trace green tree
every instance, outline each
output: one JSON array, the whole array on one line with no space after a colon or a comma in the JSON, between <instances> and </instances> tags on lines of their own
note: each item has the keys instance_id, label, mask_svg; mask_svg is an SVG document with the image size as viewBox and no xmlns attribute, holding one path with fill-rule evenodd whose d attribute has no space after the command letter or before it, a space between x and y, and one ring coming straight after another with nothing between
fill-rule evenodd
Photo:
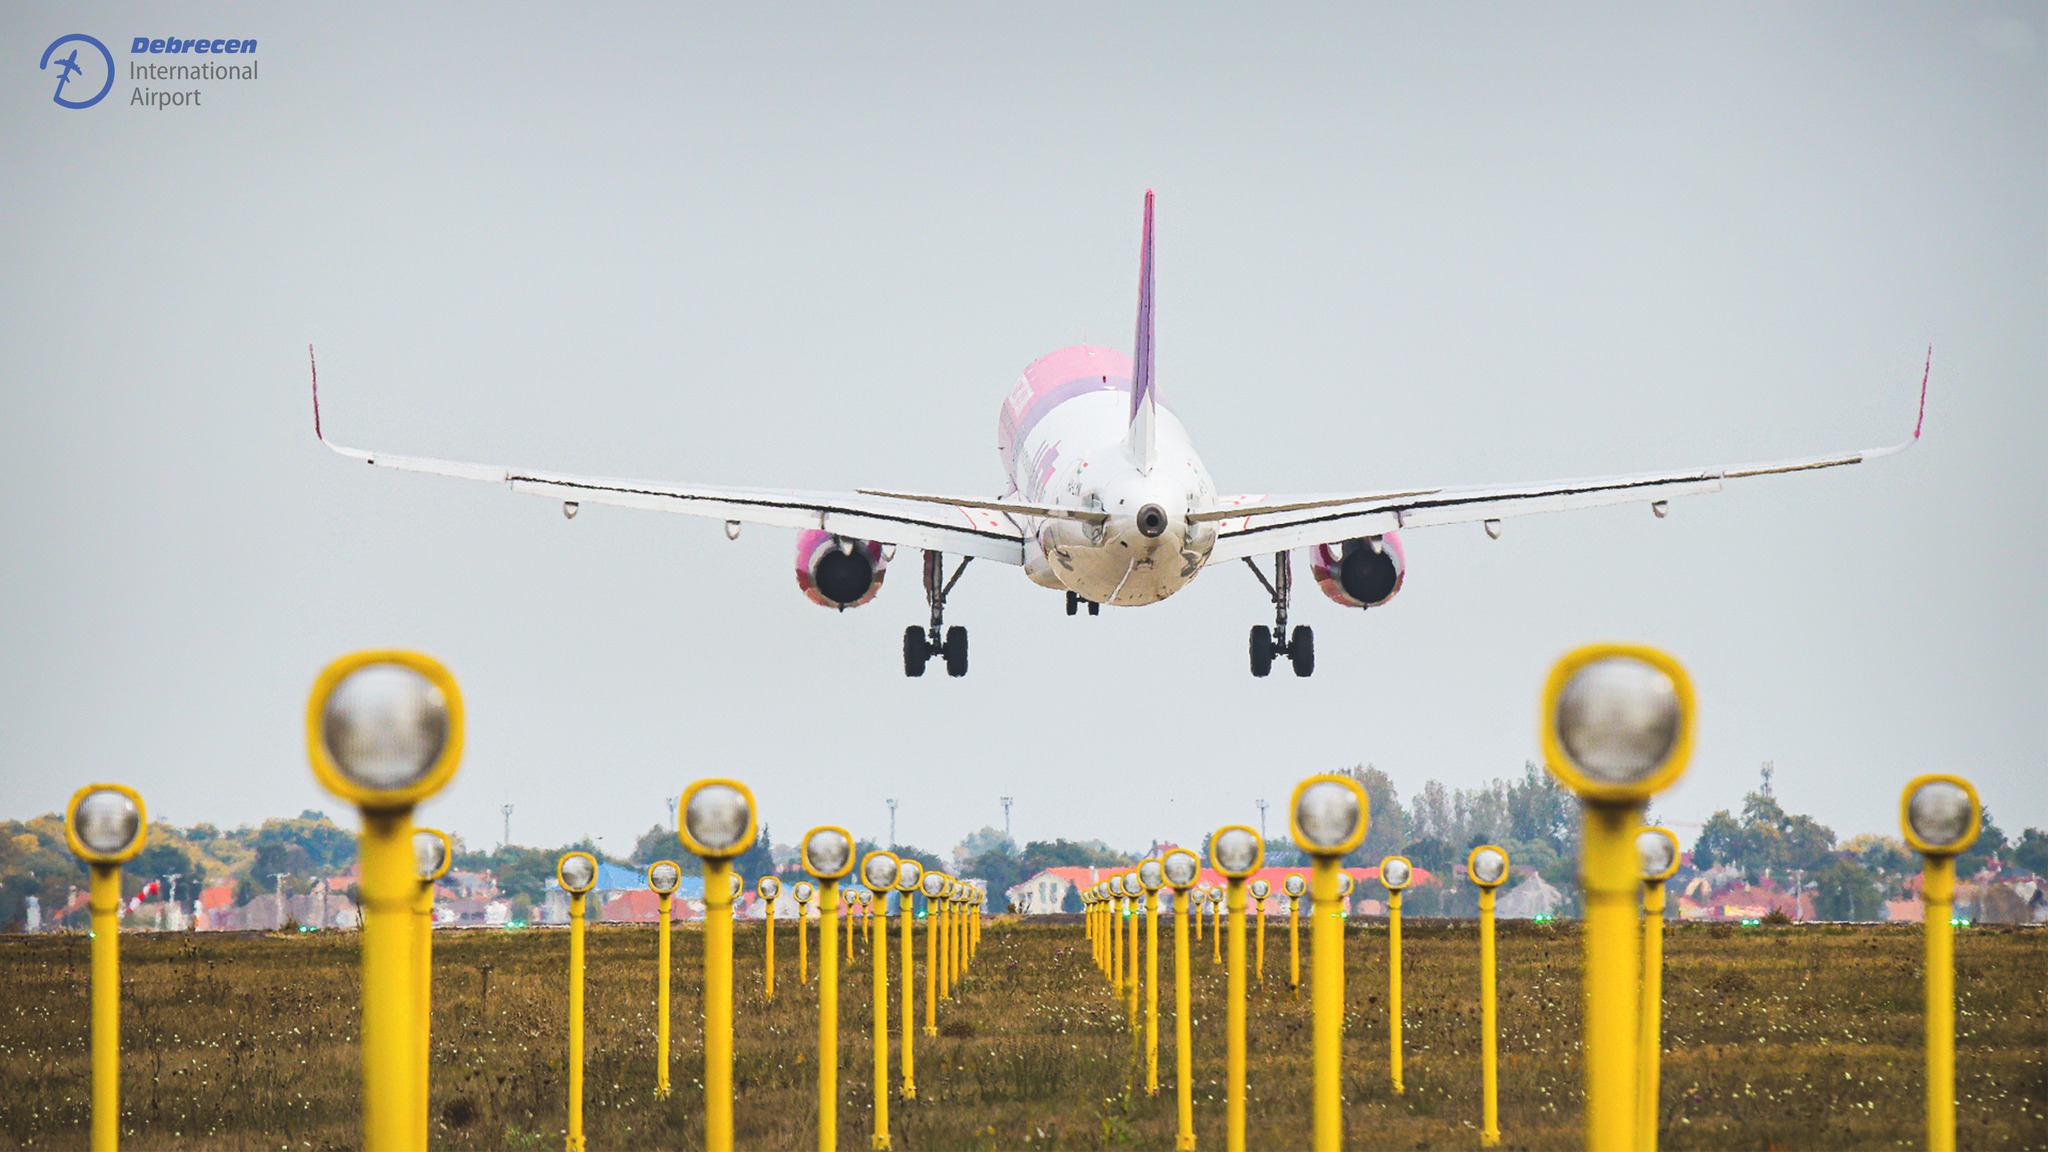
<instances>
[{"instance_id":1,"label":"green tree","mask_svg":"<svg viewBox=\"0 0 2048 1152\"><path fill-rule=\"evenodd\" d=\"M769 828L764 821L760 826L754 843L734 861L734 867L745 880L750 891L758 878L775 872L771 837Z\"/></svg>"},{"instance_id":2,"label":"green tree","mask_svg":"<svg viewBox=\"0 0 2048 1152\"><path fill-rule=\"evenodd\" d=\"M1693 848L1694 866L1703 870L1739 863L1743 850L1742 828L1728 810L1722 809L1714 813L1703 826Z\"/></svg>"},{"instance_id":3,"label":"green tree","mask_svg":"<svg viewBox=\"0 0 2048 1152\"><path fill-rule=\"evenodd\" d=\"M1976 841L1956 858L1956 872L1959 877L1970 877L1982 870L1992 856L2004 857L2008 845L2006 837L1997 826L1990 810L1986 807L1982 812L1981 829Z\"/></svg>"},{"instance_id":4,"label":"green tree","mask_svg":"<svg viewBox=\"0 0 2048 1152\"><path fill-rule=\"evenodd\" d=\"M2027 828L2012 848L2011 858L2016 866L2034 874L2048 876L2048 835L2039 829Z\"/></svg>"},{"instance_id":5,"label":"green tree","mask_svg":"<svg viewBox=\"0 0 2048 1152\"><path fill-rule=\"evenodd\" d=\"M656 823L636 841L631 857L632 862L644 867L662 860L677 860L684 850L676 833L663 825Z\"/></svg>"},{"instance_id":6,"label":"green tree","mask_svg":"<svg viewBox=\"0 0 2048 1152\"><path fill-rule=\"evenodd\" d=\"M1816 887L1815 910L1822 919L1866 921L1881 919L1886 888L1874 873L1845 852L1836 856L1814 875Z\"/></svg>"},{"instance_id":7,"label":"green tree","mask_svg":"<svg viewBox=\"0 0 2048 1152\"><path fill-rule=\"evenodd\" d=\"M1355 779L1366 791L1368 798L1368 825L1366 837L1360 848L1345 859L1348 867L1373 867L1386 856L1397 852L1400 845L1407 841L1407 816L1400 801L1397 788L1389 774L1370 764L1341 769L1339 774Z\"/></svg>"}]
</instances>

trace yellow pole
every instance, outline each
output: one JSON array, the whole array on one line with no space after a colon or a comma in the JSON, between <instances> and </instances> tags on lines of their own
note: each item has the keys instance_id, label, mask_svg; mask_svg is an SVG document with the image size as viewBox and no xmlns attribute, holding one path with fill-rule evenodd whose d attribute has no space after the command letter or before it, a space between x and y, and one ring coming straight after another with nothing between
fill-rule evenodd
<instances>
[{"instance_id":1,"label":"yellow pole","mask_svg":"<svg viewBox=\"0 0 2048 1152\"><path fill-rule=\"evenodd\" d=\"M1179 1152L1192 1152L1196 1147L1192 1105L1192 1080L1189 919L1193 911L1192 897L1183 890L1178 895L1179 904L1174 916L1176 985L1175 992L1176 1067L1178 1124L1176 1148Z\"/></svg>"},{"instance_id":2,"label":"yellow pole","mask_svg":"<svg viewBox=\"0 0 2048 1152\"><path fill-rule=\"evenodd\" d=\"M1640 971L1639 936L1635 922L1639 864L1633 840L1639 820L1638 809L1624 804L1599 804L1585 803L1581 872L1584 897L1584 1063L1586 1079L1585 1138L1591 1152L1622 1152L1632 1147L1635 1136L1637 979Z\"/></svg>"},{"instance_id":3,"label":"yellow pole","mask_svg":"<svg viewBox=\"0 0 2048 1152\"><path fill-rule=\"evenodd\" d=\"M1955 882L1954 856L1930 854L1924 857L1923 888L1923 920L1925 987L1927 1145L1930 1152L1955 1152L1954 1048L1954 940L1953 905Z\"/></svg>"},{"instance_id":4,"label":"yellow pole","mask_svg":"<svg viewBox=\"0 0 2048 1152\"><path fill-rule=\"evenodd\" d=\"M911 892L899 890L900 952L901 966L900 1025L903 1071L902 1095L905 1100L915 1100L917 1096L914 1073L915 1022L914 999L915 950Z\"/></svg>"},{"instance_id":5,"label":"yellow pole","mask_svg":"<svg viewBox=\"0 0 2048 1152\"><path fill-rule=\"evenodd\" d=\"M851 902L842 901L842 915L845 919L844 927L846 932L846 939L845 958L850 966L855 957L854 950L855 925L852 923L853 909Z\"/></svg>"},{"instance_id":6,"label":"yellow pole","mask_svg":"<svg viewBox=\"0 0 2048 1152\"><path fill-rule=\"evenodd\" d=\"M1131 906L1132 901L1127 897L1124 901L1124 918L1128 926L1128 938L1125 950L1127 965L1126 996L1126 1007L1130 1030L1135 1034L1140 1030L1139 1005L1140 967L1141 951L1139 937L1140 917Z\"/></svg>"},{"instance_id":7,"label":"yellow pole","mask_svg":"<svg viewBox=\"0 0 2048 1152\"><path fill-rule=\"evenodd\" d=\"M1342 936L1343 922L1338 911L1337 875L1338 857L1315 856L1311 875L1313 1076L1313 1147L1316 1152L1337 1152L1342 1147L1341 1074L1342 1016L1344 1008Z\"/></svg>"},{"instance_id":8,"label":"yellow pole","mask_svg":"<svg viewBox=\"0 0 2048 1152\"><path fill-rule=\"evenodd\" d=\"M1246 1145L1246 1096L1247 954L1244 916L1246 908L1245 887L1242 879L1233 877L1228 880L1226 897L1229 915L1230 954L1227 975L1227 1042L1226 1063L1227 1117L1226 1152L1244 1152Z\"/></svg>"},{"instance_id":9,"label":"yellow pole","mask_svg":"<svg viewBox=\"0 0 2048 1152\"><path fill-rule=\"evenodd\" d=\"M1213 957L1214 962L1220 965L1223 961L1223 933L1222 916L1226 899L1219 899L1212 896L1210 907L1212 915L1211 934Z\"/></svg>"},{"instance_id":10,"label":"yellow pole","mask_svg":"<svg viewBox=\"0 0 2048 1152\"><path fill-rule=\"evenodd\" d=\"M1499 1140L1497 1097L1498 1093L1496 1040L1497 1036L1495 927L1495 887L1483 887L1479 895L1480 929L1482 1066L1483 1111L1481 1141L1482 1147L1498 1146Z\"/></svg>"},{"instance_id":11,"label":"yellow pole","mask_svg":"<svg viewBox=\"0 0 2048 1152\"><path fill-rule=\"evenodd\" d=\"M413 942L410 921L410 905L418 882L412 845L411 810L364 810L364 828L359 845L363 904L362 951L362 1040L364 1119L364 1146L374 1152L407 1149L418 1139L413 1100L416 1089L413 1008L417 987L410 978Z\"/></svg>"},{"instance_id":12,"label":"yellow pole","mask_svg":"<svg viewBox=\"0 0 2048 1152\"><path fill-rule=\"evenodd\" d=\"M670 1069L671 1033L671 935L672 895L661 893L658 897L658 977L657 981L658 1029L657 1099L668 1099L672 1092Z\"/></svg>"},{"instance_id":13,"label":"yellow pole","mask_svg":"<svg viewBox=\"0 0 2048 1152\"><path fill-rule=\"evenodd\" d=\"M585 916L587 896L582 893L573 893L569 900L570 932L568 1105L566 1152L583 1152L586 1146L583 1130L584 1032Z\"/></svg>"},{"instance_id":14,"label":"yellow pole","mask_svg":"<svg viewBox=\"0 0 2048 1152\"><path fill-rule=\"evenodd\" d=\"M764 981L766 1000L773 1001L775 994L775 940L776 932L775 901L769 899L766 903L766 910L764 918L765 942Z\"/></svg>"},{"instance_id":15,"label":"yellow pole","mask_svg":"<svg viewBox=\"0 0 2048 1152\"><path fill-rule=\"evenodd\" d=\"M431 881L419 882L414 907L415 932L416 1040L417 1075L415 1100L417 1146L424 1150L429 1143L430 1124L432 965L432 917L434 902L434 887Z\"/></svg>"},{"instance_id":16,"label":"yellow pole","mask_svg":"<svg viewBox=\"0 0 2048 1152\"><path fill-rule=\"evenodd\" d=\"M1148 997L1146 1015L1147 1071L1147 1096L1156 1096L1158 1092L1159 954L1158 923L1159 893L1154 889L1145 896L1147 952L1147 972L1146 981Z\"/></svg>"},{"instance_id":17,"label":"yellow pole","mask_svg":"<svg viewBox=\"0 0 2048 1152\"><path fill-rule=\"evenodd\" d=\"M799 901L797 905L798 919L800 974L800 984L808 984L808 935L809 907L806 902Z\"/></svg>"},{"instance_id":18,"label":"yellow pole","mask_svg":"<svg viewBox=\"0 0 2048 1152\"><path fill-rule=\"evenodd\" d=\"M1263 974L1266 928L1266 918L1265 901L1262 897L1257 902L1256 976L1259 984L1263 986L1264 978Z\"/></svg>"},{"instance_id":19,"label":"yellow pole","mask_svg":"<svg viewBox=\"0 0 2048 1152\"><path fill-rule=\"evenodd\" d=\"M926 1036L936 1036L938 1032L936 1017L937 1012L939 973L941 962L938 943L940 915L938 901L928 897L926 905L926 948L925 983L926 997L925 1032Z\"/></svg>"},{"instance_id":20,"label":"yellow pole","mask_svg":"<svg viewBox=\"0 0 2048 1152\"><path fill-rule=\"evenodd\" d=\"M956 988L964 978L965 952L964 943L967 918L967 907L965 901L956 901L953 905L951 928L952 961L950 970L953 984Z\"/></svg>"},{"instance_id":21,"label":"yellow pole","mask_svg":"<svg viewBox=\"0 0 2048 1152\"><path fill-rule=\"evenodd\" d=\"M1198 945L1205 940L1206 922L1204 914L1206 907L1206 900L1203 904L1197 905L1194 915L1194 939Z\"/></svg>"},{"instance_id":22,"label":"yellow pole","mask_svg":"<svg viewBox=\"0 0 2048 1152\"><path fill-rule=\"evenodd\" d=\"M1124 1000L1125 981L1124 944L1125 931L1118 905L1122 898L1113 895L1107 903L1110 933L1110 970L1112 987L1119 1000Z\"/></svg>"},{"instance_id":23,"label":"yellow pole","mask_svg":"<svg viewBox=\"0 0 2048 1152\"><path fill-rule=\"evenodd\" d=\"M1643 971L1641 992L1638 1086L1638 1115L1635 1146L1643 1152L1657 1152L1660 1085L1662 941L1666 894L1664 881L1654 880L1643 883Z\"/></svg>"},{"instance_id":24,"label":"yellow pole","mask_svg":"<svg viewBox=\"0 0 2048 1152\"><path fill-rule=\"evenodd\" d=\"M1397 890L1390 894L1389 905L1390 962L1389 968L1390 1063L1393 1090L1398 1094L1403 1093L1403 1030L1401 946L1402 892Z\"/></svg>"},{"instance_id":25,"label":"yellow pole","mask_svg":"<svg viewBox=\"0 0 2048 1152\"><path fill-rule=\"evenodd\" d=\"M734 1143L733 1088L733 930L730 885L731 861L707 857L703 862L705 912L703 948L703 992L706 1152L731 1152Z\"/></svg>"},{"instance_id":26,"label":"yellow pole","mask_svg":"<svg viewBox=\"0 0 2048 1152\"><path fill-rule=\"evenodd\" d=\"M838 879L827 878L819 881L821 956L819 998L820 1015L818 1065L818 1152L836 1152L838 1032L837 970L838 958L837 939L839 904Z\"/></svg>"},{"instance_id":27,"label":"yellow pole","mask_svg":"<svg viewBox=\"0 0 2048 1152\"><path fill-rule=\"evenodd\" d=\"M1301 981L1300 968L1299 907L1300 897L1289 896L1288 900L1289 906L1291 964L1290 971L1290 986L1294 995L1298 1000Z\"/></svg>"},{"instance_id":28,"label":"yellow pole","mask_svg":"<svg viewBox=\"0 0 2048 1152\"><path fill-rule=\"evenodd\" d=\"M115 1152L119 1143L120 1003L118 921L120 898L121 868L118 864L94 863L90 865L89 903L92 928L91 965L91 999L92 1097L91 1147L96 1152Z\"/></svg>"},{"instance_id":29,"label":"yellow pole","mask_svg":"<svg viewBox=\"0 0 2048 1152\"><path fill-rule=\"evenodd\" d=\"M954 982L952 942L953 938L952 905L950 898L941 898L939 902L939 916L941 964L939 995L941 999L950 999Z\"/></svg>"},{"instance_id":30,"label":"yellow pole","mask_svg":"<svg viewBox=\"0 0 2048 1152\"><path fill-rule=\"evenodd\" d=\"M891 1148L888 1114L889 1072L887 905L887 891L874 893L880 908L871 907L868 924L871 939L876 931L875 912L880 911L880 946L871 946L873 973L873 1066L874 1120L873 1149L884 1150Z\"/></svg>"}]
</instances>

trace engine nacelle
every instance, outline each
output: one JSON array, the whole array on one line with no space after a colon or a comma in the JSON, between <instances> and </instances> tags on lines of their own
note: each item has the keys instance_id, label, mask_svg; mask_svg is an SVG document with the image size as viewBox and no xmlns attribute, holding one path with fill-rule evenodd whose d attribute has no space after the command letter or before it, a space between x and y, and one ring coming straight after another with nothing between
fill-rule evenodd
<instances>
[{"instance_id":1,"label":"engine nacelle","mask_svg":"<svg viewBox=\"0 0 2048 1152\"><path fill-rule=\"evenodd\" d=\"M879 592L888 562L882 544L843 537L819 530L805 530L798 536L796 560L796 579L801 590L813 603L841 610L867 603Z\"/></svg>"},{"instance_id":2,"label":"engine nacelle","mask_svg":"<svg viewBox=\"0 0 2048 1152\"><path fill-rule=\"evenodd\" d=\"M1404 554L1396 533L1389 532L1384 535L1346 541L1339 545L1319 545L1312 551L1311 568L1318 585L1330 599L1342 605L1363 608L1384 604L1399 591L1405 572Z\"/></svg>"}]
</instances>

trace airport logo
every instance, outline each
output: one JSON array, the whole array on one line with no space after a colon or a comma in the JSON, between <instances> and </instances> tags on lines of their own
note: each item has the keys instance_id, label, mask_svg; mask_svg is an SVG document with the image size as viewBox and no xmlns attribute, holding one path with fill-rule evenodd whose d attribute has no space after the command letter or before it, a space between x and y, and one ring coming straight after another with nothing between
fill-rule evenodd
<instances>
[{"instance_id":1,"label":"airport logo","mask_svg":"<svg viewBox=\"0 0 2048 1152\"><path fill-rule=\"evenodd\" d=\"M134 36L129 49L131 56L151 57L169 55L202 59L177 61L129 60L126 80L148 82L227 82L254 81L260 78L260 62L255 57L259 42L253 38L195 38ZM40 68L57 73L54 103L75 110L96 106L109 95L117 74L111 50L94 36L75 33L59 37L44 52ZM206 89L181 83L176 88L135 87L126 103L133 107L157 110L205 106Z\"/></svg>"},{"instance_id":2,"label":"airport logo","mask_svg":"<svg viewBox=\"0 0 2048 1152\"><path fill-rule=\"evenodd\" d=\"M73 33L54 40L42 55L41 68L48 71L54 59L57 66L57 82L53 98L56 105L75 110L89 108L99 103L110 91L116 74L111 52L101 41L89 35ZM82 64L79 55L88 48L97 54L97 60L89 53ZM57 56L58 51L68 45L72 47L67 55ZM91 84L96 75L99 82L96 90Z\"/></svg>"}]
</instances>

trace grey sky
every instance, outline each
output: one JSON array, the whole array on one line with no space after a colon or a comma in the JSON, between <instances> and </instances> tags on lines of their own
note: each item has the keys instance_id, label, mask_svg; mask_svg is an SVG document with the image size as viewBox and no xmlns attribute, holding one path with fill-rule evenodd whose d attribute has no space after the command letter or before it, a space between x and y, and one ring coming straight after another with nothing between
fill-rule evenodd
<instances>
[{"instance_id":1,"label":"grey sky","mask_svg":"<svg viewBox=\"0 0 2048 1152\"><path fill-rule=\"evenodd\" d=\"M878 836L895 795L902 839L939 848L1015 806L1019 837L1191 838L1281 801L1302 774L1360 762L1467 786L1535 757L1535 696L1549 662L1582 640L1636 638L1675 651L1698 678L1703 720L1694 768L1658 808L1681 821L1736 803L1771 758L1781 797L1847 833L1895 830L1898 788L1920 770L1967 772L2007 829L2046 822L2048 322L2048 24L2039 5L1299 9L1226 16L1152 8L674 11L668 6L14 7L0 14L0 588L0 816L50 811L90 778L133 782L164 818L234 823L325 807L302 755L304 691L324 661L354 647L407 644L441 655L465 686L472 732L462 775L421 817L490 844L509 800L518 841L550 844L589 832L622 851L690 778L723 773L751 781L780 840L827 820ZM1129 347L1141 192L1158 189L1158 377L1224 491L1276 492L1554 478L1878 446L1907 434L1925 345L1936 345L1926 441L1902 458L1676 501L1666 522L1630 507L1409 534L1407 586L1385 610L1343 611L1307 589L1296 614L1319 634L1315 678L1248 676L1244 636L1271 611L1248 572L1221 567L1163 606L1075 619L1012 568L970 568L949 614L974 634L970 677L901 677L900 632L925 614L909 562L873 604L835 617L800 598L787 533L598 507L567 523L555 504L475 484L351 467L312 439L303 348L319 345L329 434L367 448L612 475L787 486L997 493L996 406L1029 359L1082 338ZM261 80L206 85L201 108L131 109L125 79L97 109L56 108L42 48L74 30L99 35L124 67L133 35L258 37Z\"/></svg>"}]
</instances>

